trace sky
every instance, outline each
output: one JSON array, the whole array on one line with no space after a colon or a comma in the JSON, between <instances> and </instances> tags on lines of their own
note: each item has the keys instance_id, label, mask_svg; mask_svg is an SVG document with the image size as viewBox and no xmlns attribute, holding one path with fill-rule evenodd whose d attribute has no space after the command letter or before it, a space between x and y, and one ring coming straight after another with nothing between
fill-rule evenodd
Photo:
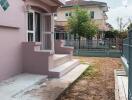
<instances>
[{"instance_id":1,"label":"sky","mask_svg":"<svg viewBox=\"0 0 132 100\"><path fill-rule=\"evenodd\" d=\"M106 2L108 4L109 10L107 13L108 18L107 22L111 24L115 29L118 29L117 19L118 17L122 17L123 18L123 22L124 24L128 23L128 19L131 19L132 21L132 0L94 0L92 1L97 1ZM69 0L64 0L67 1Z\"/></svg>"}]
</instances>

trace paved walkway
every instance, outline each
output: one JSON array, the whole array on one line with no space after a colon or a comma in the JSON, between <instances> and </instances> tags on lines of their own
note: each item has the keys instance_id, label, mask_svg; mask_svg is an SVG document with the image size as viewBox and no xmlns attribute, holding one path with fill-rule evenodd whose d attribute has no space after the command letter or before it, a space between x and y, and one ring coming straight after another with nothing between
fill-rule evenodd
<instances>
[{"instance_id":1,"label":"paved walkway","mask_svg":"<svg viewBox=\"0 0 132 100\"><path fill-rule=\"evenodd\" d=\"M47 77L47 76L40 75L26 74L22 74L15 76L11 78L0 83L0 96L2 99L3 100L13 100L11 99L15 100L14 99L16 100L17 96L18 96L22 94L27 91L32 90L30 89L36 88L33 86L39 85L40 81L42 83L46 81Z\"/></svg>"},{"instance_id":2,"label":"paved walkway","mask_svg":"<svg viewBox=\"0 0 132 100\"><path fill-rule=\"evenodd\" d=\"M66 75L59 79L48 79L50 80L46 82L47 86L41 86L40 88L27 92L23 97L24 99L22 100L29 100L29 98L32 100L55 100L66 88L80 76L88 67L88 65L80 65L74 69Z\"/></svg>"},{"instance_id":3,"label":"paved walkway","mask_svg":"<svg viewBox=\"0 0 132 100\"><path fill-rule=\"evenodd\" d=\"M40 75L40 76L35 75L25 74L12 78L7 81L0 83L0 97L4 98L1 100L55 100L65 89L81 75L88 67L88 65L86 65L82 64L78 66L66 75L59 79L50 79L46 81L44 80L47 78Z\"/></svg>"}]
</instances>

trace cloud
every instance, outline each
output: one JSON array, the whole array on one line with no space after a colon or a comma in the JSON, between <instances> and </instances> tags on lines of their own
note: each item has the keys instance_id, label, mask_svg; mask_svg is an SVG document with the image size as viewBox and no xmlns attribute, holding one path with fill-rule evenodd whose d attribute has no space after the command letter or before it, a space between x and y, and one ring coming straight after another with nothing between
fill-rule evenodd
<instances>
[{"instance_id":1,"label":"cloud","mask_svg":"<svg viewBox=\"0 0 132 100\"><path fill-rule=\"evenodd\" d=\"M126 7L128 6L128 0L122 0L122 4Z\"/></svg>"},{"instance_id":2,"label":"cloud","mask_svg":"<svg viewBox=\"0 0 132 100\"><path fill-rule=\"evenodd\" d=\"M118 28L117 23L117 19L118 17L122 17L123 19L124 24L125 23L128 22L129 17L130 18L132 18L132 12L131 14L132 9L132 5L130 5L126 8L127 7L122 7L122 6L112 9L107 13L108 17L108 22L114 26L114 28L118 29L116 28Z\"/></svg>"}]
</instances>

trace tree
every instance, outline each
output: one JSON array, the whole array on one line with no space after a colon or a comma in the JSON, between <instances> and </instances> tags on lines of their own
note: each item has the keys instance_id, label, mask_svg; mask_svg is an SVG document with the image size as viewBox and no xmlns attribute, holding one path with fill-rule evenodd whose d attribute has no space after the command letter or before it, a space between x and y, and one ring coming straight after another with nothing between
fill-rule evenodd
<instances>
[{"instance_id":1,"label":"tree","mask_svg":"<svg viewBox=\"0 0 132 100\"><path fill-rule=\"evenodd\" d=\"M117 21L119 29L120 33L119 31L118 37L123 39L127 37L128 35L128 29L132 28L132 19L130 18L129 17L127 22L123 22L123 18L119 17L118 16Z\"/></svg>"},{"instance_id":2,"label":"tree","mask_svg":"<svg viewBox=\"0 0 132 100\"><path fill-rule=\"evenodd\" d=\"M127 28L129 29L127 30L132 29L132 23L131 22Z\"/></svg>"},{"instance_id":3,"label":"tree","mask_svg":"<svg viewBox=\"0 0 132 100\"><path fill-rule=\"evenodd\" d=\"M90 15L87 10L83 9L78 6L77 7L76 5L75 10L72 15L68 20L68 22L69 32L74 35L75 39L76 39L78 35L79 37L79 48L80 46L80 38L82 37L89 38L94 36L97 32L97 28L91 18Z\"/></svg>"},{"instance_id":4,"label":"tree","mask_svg":"<svg viewBox=\"0 0 132 100\"><path fill-rule=\"evenodd\" d=\"M120 34L122 32L124 27L122 26L124 26L123 23L123 18L122 17L118 17L117 19L117 23L119 28Z\"/></svg>"},{"instance_id":5,"label":"tree","mask_svg":"<svg viewBox=\"0 0 132 100\"><path fill-rule=\"evenodd\" d=\"M106 31L105 34L105 38L114 38L118 37L119 33L117 30L113 30L109 31Z\"/></svg>"}]
</instances>

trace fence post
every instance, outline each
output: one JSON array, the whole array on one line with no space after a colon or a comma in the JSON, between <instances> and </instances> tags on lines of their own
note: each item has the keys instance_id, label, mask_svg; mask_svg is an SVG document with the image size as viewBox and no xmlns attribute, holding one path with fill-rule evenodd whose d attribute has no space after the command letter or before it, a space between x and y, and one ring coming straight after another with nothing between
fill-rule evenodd
<instances>
[{"instance_id":1,"label":"fence post","mask_svg":"<svg viewBox=\"0 0 132 100\"><path fill-rule=\"evenodd\" d=\"M129 78L128 85L129 83L129 87L128 90L129 88L128 92L129 90L128 95L128 100L132 100L132 30L131 28L128 32L128 37L129 45L128 43L129 47L128 46L129 50L128 54L129 52L129 58L128 56L129 60L128 58L129 71L129 75L128 78L129 76L128 80Z\"/></svg>"}]
</instances>

